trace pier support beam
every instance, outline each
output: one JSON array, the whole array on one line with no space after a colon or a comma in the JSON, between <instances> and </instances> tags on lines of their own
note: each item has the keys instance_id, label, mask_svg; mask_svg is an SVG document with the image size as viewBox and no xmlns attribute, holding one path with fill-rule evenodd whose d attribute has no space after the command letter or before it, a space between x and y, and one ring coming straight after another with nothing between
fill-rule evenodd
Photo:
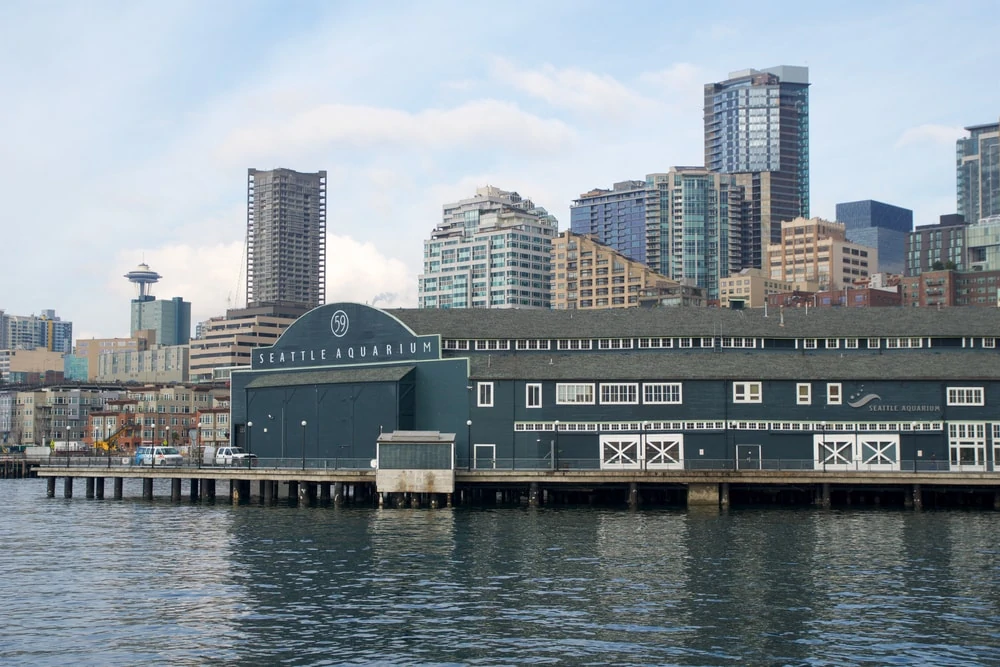
<instances>
[{"instance_id":1,"label":"pier support beam","mask_svg":"<svg viewBox=\"0 0 1000 667\"><path fill-rule=\"evenodd\" d=\"M95 494L97 499L104 499L105 495L105 478L101 477L96 478L96 487Z\"/></svg>"},{"instance_id":2,"label":"pier support beam","mask_svg":"<svg viewBox=\"0 0 1000 667\"><path fill-rule=\"evenodd\" d=\"M922 493L922 489L920 484L914 484L912 489L913 507L916 510L922 510L923 506Z\"/></svg>"},{"instance_id":3,"label":"pier support beam","mask_svg":"<svg viewBox=\"0 0 1000 667\"><path fill-rule=\"evenodd\" d=\"M823 483L821 486L821 507L828 510L831 506L830 483Z\"/></svg>"},{"instance_id":4,"label":"pier support beam","mask_svg":"<svg viewBox=\"0 0 1000 667\"><path fill-rule=\"evenodd\" d=\"M214 502L216 498L216 479L208 479L204 481L204 491L206 496L208 500Z\"/></svg>"},{"instance_id":5,"label":"pier support beam","mask_svg":"<svg viewBox=\"0 0 1000 667\"><path fill-rule=\"evenodd\" d=\"M190 484L190 501L195 502L199 500L200 495L199 490L199 486L200 480L197 478L192 478L189 480Z\"/></svg>"},{"instance_id":6,"label":"pier support beam","mask_svg":"<svg viewBox=\"0 0 1000 667\"><path fill-rule=\"evenodd\" d=\"M123 497L123 477L115 477L113 481L113 498L116 500L121 500Z\"/></svg>"},{"instance_id":7,"label":"pier support beam","mask_svg":"<svg viewBox=\"0 0 1000 667\"><path fill-rule=\"evenodd\" d=\"M269 480L262 481L262 495L264 504L271 504L274 500L274 489L273 482Z\"/></svg>"},{"instance_id":8,"label":"pier support beam","mask_svg":"<svg viewBox=\"0 0 1000 667\"><path fill-rule=\"evenodd\" d=\"M47 485L46 496L49 498L53 498L55 495L56 481L56 477L48 477L47 480Z\"/></svg>"},{"instance_id":9,"label":"pier support beam","mask_svg":"<svg viewBox=\"0 0 1000 667\"><path fill-rule=\"evenodd\" d=\"M429 506L433 509L437 509L440 505L439 494L434 493L430 494Z\"/></svg>"},{"instance_id":10,"label":"pier support beam","mask_svg":"<svg viewBox=\"0 0 1000 667\"><path fill-rule=\"evenodd\" d=\"M687 502L688 506L719 506L719 484L695 483L688 484Z\"/></svg>"},{"instance_id":11,"label":"pier support beam","mask_svg":"<svg viewBox=\"0 0 1000 667\"><path fill-rule=\"evenodd\" d=\"M340 482L335 482L333 485L333 501L334 505L339 506L343 504L344 498L344 485ZM329 485L325 485L328 494L329 494ZM329 500L329 495L328 495L327 500Z\"/></svg>"},{"instance_id":12,"label":"pier support beam","mask_svg":"<svg viewBox=\"0 0 1000 667\"><path fill-rule=\"evenodd\" d=\"M319 484L319 488L320 504L329 504L331 500L331 483L327 482L321 482Z\"/></svg>"},{"instance_id":13,"label":"pier support beam","mask_svg":"<svg viewBox=\"0 0 1000 667\"><path fill-rule=\"evenodd\" d=\"M73 494L73 477L65 477L64 480L64 498L72 498Z\"/></svg>"},{"instance_id":14,"label":"pier support beam","mask_svg":"<svg viewBox=\"0 0 1000 667\"><path fill-rule=\"evenodd\" d=\"M232 504L238 504L240 500L241 494L240 485L239 480L230 480L230 500Z\"/></svg>"},{"instance_id":15,"label":"pier support beam","mask_svg":"<svg viewBox=\"0 0 1000 667\"><path fill-rule=\"evenodd\" d=\"M634 510L638 509L639 503L639 496L638 483L634 482L630 482L628 490L628 505L630 510Z\"/></svg>"},{"instance_id":16,"label":"pier support beam","mask_svg":"<svg viewBox=\"0 0 1000 667\"><path fill-rule=\"evenodd\" d=\"M95 478L91 477L87 477L85 483L85 497L88 499L93 499L95 495Z\"/></svg>"},{"instance_id":17,"label":"pier support beam","mask_svg":"<svg viewBox=\"0 0 1000 667\"><path fill-rule=\"evenodd\" d=\"M536 481L529 484L529 490L528 503L530 507L538 507L540 503L540 496L539 485Z\"/></svg>"},{"instance_id":18,"label":"pier support beam","mask_svg":"<svg viewBox=\"0 0 1000 667\"><path fill-rule=\"evenodd\" d=\"M171 478L171 502L179 502L181 498L181 478Z\"/></svg>"},{"instance_id":19,"label":"pier support beam","mask_svg":"<svg viewBox=\"0 0 1000 667\"><path fill-rule=\"evenodd\" d=\"M995 492L994 494L993 507L994 510L1000 510L1000 492Z\"/></svg>"},{"instance_id":20,"label":"pier support beam","mask_svg":"<svg viewBox=\"0 0 1000 667\"><path fill-rule=\"evenodd\" d=\"M143 478L143 498L149 500L153 499L153 478Z\"/></svg>"},{"instance_id":21,"label":"pier support beam","mask_svg":"<svg viewBox=\"0 0 1000 667\"><path fill-rule=\"evenodd\" d=\"M730 504L730 487L729 483L722 483L720 486L720 506L724 508L729 508Z\"/></svg>"}]
</instances>

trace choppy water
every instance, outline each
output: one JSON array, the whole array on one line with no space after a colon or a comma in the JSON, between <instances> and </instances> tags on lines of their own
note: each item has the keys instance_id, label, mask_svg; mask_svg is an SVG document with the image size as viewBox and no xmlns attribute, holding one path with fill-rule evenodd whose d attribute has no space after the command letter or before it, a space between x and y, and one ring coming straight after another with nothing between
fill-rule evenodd
<instances>
[{"instance_id":1,"label":"choppy water","mask_svg":"<svg viewBox=\"0 0 1000 667\"><path fill-rule=\"evenodd\" d=\"M0 535L2 622L0 663L40 665L235 664L604 665L1000 665L1000 514L981 512L836 511L767 509L718 512L599 510L595 509L393 510L238 506L143 501L138 487L126 487L126 500L46 499L44 480L0 480Z\"/></svg>"}]
</instances>

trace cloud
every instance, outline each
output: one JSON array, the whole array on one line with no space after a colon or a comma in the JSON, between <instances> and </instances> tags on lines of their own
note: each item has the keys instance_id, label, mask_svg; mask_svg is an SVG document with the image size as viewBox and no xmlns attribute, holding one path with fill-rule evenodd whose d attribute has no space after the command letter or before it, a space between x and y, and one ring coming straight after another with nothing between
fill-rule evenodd
<instances>
[{"instance_id":1,"label":"cloud","mask_svg":"<svg viewBox=\"0 0 1000 667\"><path fill-rule=\"evenodd\" d=\"M673 94L686 94L693 90L700 96L702 93L707 74L703 69L689 63L677 63L665 69L642 73L639 78L645 84L654 86L666 93Z\"/></svg>"},{"instance_id":2,"label":"cloud","mask_svg":"<svg viewBox=\"0 0 1000 667\"><path fill-rule=\"evenodd\" d=\"M372 303L377 300L379 307L415 307L417 302L417 284L416 275L403 261L383 255L372 243L359 241L347 236L327 235L326 302L330 303L345 301Z\"/></svg>"},{"instance_id":3,"label":"cloud","mask_svg":"<svg viewBox=\"0 0 1000 667\"><path fill-rule=\"evenodd\" d=\"M440 150L474 145L535 153L546 153L565 149L577 140L576 132L560 120L541 118L521 110L515 103L489 99L469 101L452 109L430 109L414 113L397 109L341 104L325 104L304 110L288 119L278 119L233 131L219 146L217 153L226 161L244 163L254 155L269 154L285 155L308 149L361 148L418 148Z\"/></svg>"},{"instance_id":4,"label":"cloud","mask_svg":"<svg viewBox=\"0 0 1000 667\"><path fill-rule=\"evenodd\" d=\"M896 141L895 148L899 148L926 143L954 146L957 139L966 136L965 130L961 127L930 124L925 124L906 129Z\"/></svg>"},{"instance_id":5,"label":"cloud","mask_svg":"<svg viewBox=\"0 0 1000 667\"><path fill-rule=\"evenodd\" d=\"M493 59L491 73L495 79L511 86L521 92L542 100L554 107L585 113L592 113L607 117L621 117L652 108L655 103L620 82L612 76L599 74L576 68L559 69L550 64L544 64L538 69L519 69L507 59L498 57Z\"/></svg>"}]
</instances>

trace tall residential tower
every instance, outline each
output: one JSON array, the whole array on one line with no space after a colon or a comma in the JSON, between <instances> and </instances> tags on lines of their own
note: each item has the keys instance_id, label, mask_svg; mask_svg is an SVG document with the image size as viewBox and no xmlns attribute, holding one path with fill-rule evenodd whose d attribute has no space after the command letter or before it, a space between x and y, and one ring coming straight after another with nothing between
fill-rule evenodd
<instances>
[{"instance_id":1,"label":"tall residential tower","mask_svg":"<svg viewBox=\"0 0 1000 667\"><path fill-rule=\"evenodd\" d=\"M975 224L981 219L1000 214L1000 122L966 127L971 136L957 140L956 160L957 164L957 210L969 224Z\"/></svg>"},{"instance_id":2,"label":"tall residential tower","mask_svg":"<svg viewBox=\"0 0 1000 667\"><path fill-rule=\"evenodd\" d=\"M312 308L325 303L326 226L326 172L304 173L282 168L266 171L250 168L248 173L247 216L247 300L249 306L284 303Z\"/></svg>"},{"instance_id":3,"label":"tall residential tower","mask_svg":"<svg viewBox=\"0 0 1000 667\"><path fill-rule=\"evenodd\" d=\"M705 167L716 172L738 175L737 183L745 188L750 205L748 233L757 245L746 259L754 266L760 267L766 254L764 249L769 242L781 242L781 222L809 216L809 140L808 67L779 66L761 70L749 69L731 73L726 81L706 84L704 90L704 121Z\"/></svg>"}]
</instances>

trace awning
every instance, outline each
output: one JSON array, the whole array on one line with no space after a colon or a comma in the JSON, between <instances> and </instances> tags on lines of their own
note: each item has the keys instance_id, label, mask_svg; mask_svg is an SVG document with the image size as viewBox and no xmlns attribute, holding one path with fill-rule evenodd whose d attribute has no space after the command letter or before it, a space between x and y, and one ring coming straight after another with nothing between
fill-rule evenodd
<instances>
[{"instance_id":1,"label":"awning","mask_svg":"<svg viewBox=\"0 0 1000 667\"><path fill-rule=\"evenodd\" d=\"M368 368L356 368L332 369L291 372L270 372L262 374L247 385L247 389L310 385L367 383L376 382L396 382L402 379L415 368L411 365Z\"/></svg>"}]
</instances>

